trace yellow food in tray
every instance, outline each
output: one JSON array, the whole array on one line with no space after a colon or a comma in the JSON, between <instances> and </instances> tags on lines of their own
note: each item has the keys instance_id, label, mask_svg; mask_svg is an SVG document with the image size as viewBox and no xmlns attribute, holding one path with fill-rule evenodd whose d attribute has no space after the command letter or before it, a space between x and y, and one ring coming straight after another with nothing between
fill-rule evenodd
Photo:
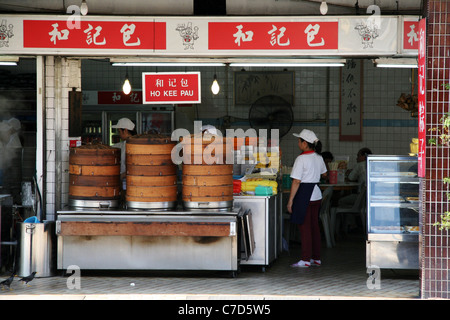
<instances>
[{"instance_id":1,"label":"yellow food in tray","mask_svg":"<svg viewBox=\"0 0 450 320\"><path fill-rule=\"evenodd\" d=\"M241 190L244 192L249 191L255 191L256 186L268 186L272 188L272 192L274 195L277 194L277 187L278 185L276 181L273 181L260 178L250 178L252 179L247 179L247 181L242 182L241 186Z\"/></svg>"}]
</instances>

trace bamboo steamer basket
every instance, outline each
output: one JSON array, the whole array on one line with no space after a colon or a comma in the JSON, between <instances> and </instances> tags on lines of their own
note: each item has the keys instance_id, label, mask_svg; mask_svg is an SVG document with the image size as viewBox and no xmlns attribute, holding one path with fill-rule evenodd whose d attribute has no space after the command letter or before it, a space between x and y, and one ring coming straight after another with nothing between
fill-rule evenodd
<instances>
[{"instance_id":1,"label":"bamboo steamer basket","mask_svg":"<svg viewBox=\"0 0 450 320\"><path fill-rule=\"evenodd\" d=\"M99 209L118 208L120 200L120 149L114 148L100 144L94 145L87 145L74 148L70 148L69 159L69 206L78 209Z\"/></svg>"},{"instance_id":2,"label":"bamboo steamer basket","mask_svg":"<svg viewBox=\"0 0 450 320\"><path fill-rule=\"evenodd\" d=\"M204 134L194 134L189 136L181 137L180 142L183 149L183 154L182 158L183 164L202 164L206 165L219 164L225 164L229 161L233 161L233 140L228 138L223 138L216 135L206 133Z\"/></svg>"},{"instance_id":3,"label":"bamboo steamer basket","mask_svg":"<svg viewBox=\"0 0 450 320\"><path fill-rule=\"evenodd\" d=\"M182 200L184 209L191 211L231 211L233 206L233 164L226 164L227 159L233 159L232 148L233 144L226 144L227 140L221 137L209 134L198 135L191 135L188 140L184 136L181 142L183 149Z\"/></svg>"},{"instance_id":4,"label":"bamboo steamer basket","mask_svg":"<svg viewBox=\"0 0 450 320\"><path fill-rule=\"evenodd\" d=\"M175 142L172 142L169 137L161 135L148 133L131 137L127 140L126 149L127 173L126 180L127 184L126 195L126 203L127 209L134 210L173 210L177 205L177 185L176 166L171 159L171 151L175 146Z\"/></svg>"}]
</instances>

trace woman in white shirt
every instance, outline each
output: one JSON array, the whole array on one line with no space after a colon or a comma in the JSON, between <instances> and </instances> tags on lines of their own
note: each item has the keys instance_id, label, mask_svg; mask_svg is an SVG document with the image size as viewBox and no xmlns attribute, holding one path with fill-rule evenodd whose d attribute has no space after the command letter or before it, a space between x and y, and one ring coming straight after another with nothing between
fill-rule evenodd
<instances>
[{"instance_id":1,"label":"woman in white shirt","mask_svg":"<svg viewBox=\"0 0 450 320\"><path fill-rule=\"evenodd\" d=\"M292 183L287 209L291 216L291 222L297 224L300 230L302 247L302 259L291 266L294 267L309 267L311 264L317 266L321 265L320 253L321 243L321 238L319 226L319 216L322 194L318 186L321 176L326 177L327 170L321 154L322 144L313 131L305 129L299 134L293 134L299 138L298 145L302 153L296 159L291 173Z\"/></svg>"}]
</instances>

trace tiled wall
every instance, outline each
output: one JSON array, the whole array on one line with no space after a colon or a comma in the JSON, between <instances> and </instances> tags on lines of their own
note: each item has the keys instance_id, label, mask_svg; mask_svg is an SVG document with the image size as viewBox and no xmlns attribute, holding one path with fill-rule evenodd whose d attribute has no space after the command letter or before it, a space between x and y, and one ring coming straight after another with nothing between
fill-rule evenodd
<instances>
[{"instance_id":1,"label":"tiled wall","mask_svg":"<svg viewBox=\"0 0 450 320\"><path fill-rule=\"evenodd\" d=\"M404 155L409 153L410 138L417 137L417 118L411 118L410 113L395 105L401 93L411 94L411 90L418 91L413 86L417 81L417 70L405 69L391 69L375 68L371 60L364 60L363 69L363 137L361 142L345 142L339 141L340 68L326 68L309 67L295 68L295 88L293 109L295 122L290 132L280 140L283 154L283 164L291 166L299 151L292 133L301 131L305 127L315 131L324 144L324 150L328 149L335 155L349 155L352 166L356 161L357 151L363 147L369 147L375 154ZM133 87L141 89L141 72L186 71L200 71L202 84L202 103L193 107L192 116L196 116L206 124L212 124L221 129L225 115L232 116L232 128L249 128L248 115L250 106L234 106L234 71L241 71L241 68L209 67L187 67L180 69L161 67L157 69L153 67L139 68L128 68L128 72ZM120 90L127 70L123 67L111 67L108 62L95 60L85 60L82 64L82 90ZM217 96L212 95L210 87L215 73L222 88ZM276 69L246 68L247 71L273 70L282 72L282 68ZM329 127L325 122L327 110L329 110Z\"/></svg>"},{"instance_id":2,"label":"tiled wall","mask_svg":"<svg viewBox=\"0 0 450 320\"><path fill-rule=\"evenodd\" d=\"M70 71L70 65L67 59L58 57L48 56L45 60L45 79L46 91L45 95L46 141L46 185L45 196L47 220L54 220L56 211L61 209L68 204L68 195L69 177L68 172L69 148L68 129L69 109L68 100L69 92L74 87L73 80L70 80L69 74L73 77L76 73Z\"/></svg>"},{"instance_id":3,"label":"tiled wall","mask_svg":"<svg viewBox=\"0 0 450 320\"><path fill-rule=\"evenodd\" d=\"M450 298L449 271L450 267L449 246L449 236L448 231L442 230L432 224L441 220L441 215L450 209L448 205L449 201L447 197L448 187L441 182L444 177L450 177L450 156L449 147L426 146L426 177L421 182L421 193L422 203L421 212L422 216L421 227L421 243L422 247L421 268L421 294L423 298ZM449 90L444 88L441 84L450 83L449 71L450 67L450 2L444 1L429 0L427 11L427 41L426 118L427 129L441 127L440 120L442 116L450 111L449 104ZM427 138L438 138L437 131L427 131Z\"/></svg>"}]
</instances>

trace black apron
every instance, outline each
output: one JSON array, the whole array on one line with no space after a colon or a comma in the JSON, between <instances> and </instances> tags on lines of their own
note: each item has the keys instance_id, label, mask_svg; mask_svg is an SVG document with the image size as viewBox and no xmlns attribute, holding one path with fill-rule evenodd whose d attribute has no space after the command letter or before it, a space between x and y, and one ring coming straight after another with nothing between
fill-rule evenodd
<instances>
[{"instance_id":1,"label":"black apron","mask_svg":"<svg viewBox=\"0 0 450 320\"><path fill-rule=\"evenodd\" d=\"M300 183L299 187L295 196L294 197L293 201L291 218L291 222L297 224L303 224L306 215L308 204L309 206L311 196L313 192L314 188L318 183Z\"/></svg>"}]
</instances>

